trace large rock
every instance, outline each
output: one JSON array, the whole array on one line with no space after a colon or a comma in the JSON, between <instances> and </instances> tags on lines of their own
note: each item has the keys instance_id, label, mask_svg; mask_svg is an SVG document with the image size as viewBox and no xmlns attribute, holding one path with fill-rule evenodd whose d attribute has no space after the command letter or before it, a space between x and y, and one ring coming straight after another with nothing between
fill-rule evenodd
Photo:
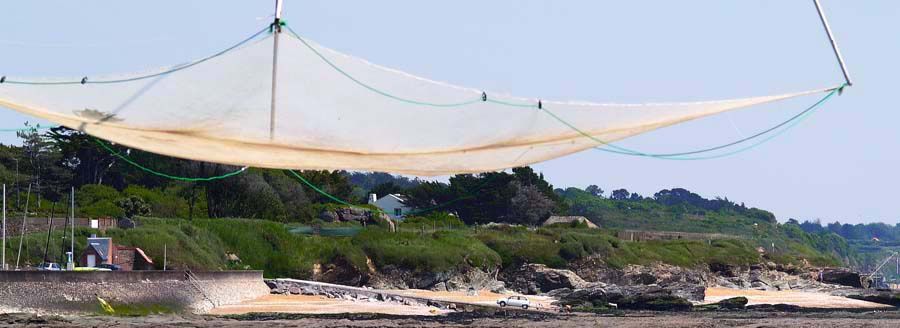
<instances>
[{"instance_id":1,"label":"large rock","mask_svg":"<svg viewBox=\"0 0 900 328\"><path fill-rule=\"evenodd\" d=\"M338 257L329 263L322 265L317 263L313 269L312 279L316 281L324 282L343 285L356 286L361 286L367 283L370 279L370 273L358 268L342 257Z\"/></svg>"},{"instance_id":2,"label":"large rock","mask_svg":"<svg viewBox=\"0 0 900 328\"><path fill-rule=\"evenodd\" d=\"M372 275L369 284L372 288L385 289L422 289L442 291L479 290L488 290L498 292L504 291L504 283L495 279L496 273L487 272L478 268L465 267L439 272L418 272L392 265L388 265Z\"/></svg>"},{"instance_id":3,"label":"large rock","mask_svg":"<svg viewBox=\"0 0 900 328\"><path fill-rule=\"evenodd\" d=\"M832 295L846 297L876 303L889 305L897 307L900 307L900 292L887 290L863 289L846 289L842 290L837 290L832 293Z\"/></svg>"},{"instance_id":4,"label":"large rock","mask_svg":"<svg viewBox=\"0 0 900 328\"><path fill-rule=\"evenodd\" d=\"M343 207L330 210L322 211L319 215L319 219L320 219L326 222L350 222L352 221L364 223L373 223L377 220L382 220L386 218L386 215L382 213L376 213L370 210L361 208L351 207Z\"/></svg>"},{"instance_id":5,"label":"large rock","mask_svg":"<svg viewBox=\"0 0 900 328\"><path fill-rule=\"evenodd\" d=\"M735 297L722 300L716 303L695 306L694 309L700 311L716 311L720 310L743 309L748 305L748 299L745 297Z\"/></svg>"},{"instance_id":6,"label":"large rock","mask_svg":"<svg viewBox=\"0 0 900 328\"><path fill-rule=\"evenodd\" d=\"M689 311L692 307L692 302L675 294L675 290L653 285L629 286L607 285L598 284L586 288L575 290L567 294L563 293L559 294L558 305L583 306L607 306L614 304L620 309L666 311Z\"/></svg>"},{"instance_id":7,"label":"large rock","mask_svg":"<svg viewBox=\"0 0 900 328\"><path fill-rule=\"evenodd\" d=\"M859 273L841 268L827 268L822 270L821 275L821 282L859 288L862 287Z\"/></svg>"},{"instance_id":8,"label":"large rock","mask_svg":"<svg viewBox=\"0 0 900 328\"><path fill-rule=\"evenodd\" d=\"M809 268L799 266L783 265L777 265L773 263L768 263L757 265L751 265L748 269L725 266L716 269L727 273L723 275L714 274L709 285L721 286L727 288L750 289L770 291L793 290L818 291L832 288L825 284L817 281L818 273Z\"/></svg>"},{"instance_id":9,"label":"large rock","mask_svg":"<svg viewBox=\"0 0 900 328\"><path fill-rule=\"evenodd\" d=\"M622 268L614 268L607 265L600 256L596 255L576 260L569 264L569 268L587 282L601 282L622 285L646 285L655 284L664 285L676 283L691 283L705 286L710 279L708 271L702 268L686 268L659 263L648 265L628 265Z\"/></svg>"},{"instance_id":10,"label":"large rock","mask_svg":"<svg viewBox=\"0 0 900 328\"><path fill-rule=\"evenodd\" d=\"M699 302L704 300L705 296L706 286L698 284L690 283L670 283L672 284L661 285L661 287L669 291L673 295L678 297L683 298L689 301Z\"/></svg>"},{"instance_id":11,"label":"large rock","mask_svg":"<svg viewBox=\"0 0 900 328\"><path fill-rule=\"evenodd\" d=\"M735 277L739 275L741 271L739 266L729 264L713 262L708 264L710 272L717 275L724 277Z\"/></svg>"},{"instance_id":12,"label":"large rock","mask_svg":"<svg viewBox=\"0 0 900 328\"><path fill-rule=\"evenodd\" d=\"M575 289L583 288L590 285L572 271L560 269L553 269L541 264L525 264L516 269L504 271L502 275L507 287L521 293L531 295L544 293L562 288Z\"/></svg>"},{"instance_id":13,"label":"large rock","mask_svg":"<svg viewBox=\"0 0 900 328\"><path fill-rule=\"evenodd\" d=\"M123 217L118 219L117 223L117 227L124 230L131 229L135 228L137 225L135 221L129 218Z\"/></svg>"}]
</instances>

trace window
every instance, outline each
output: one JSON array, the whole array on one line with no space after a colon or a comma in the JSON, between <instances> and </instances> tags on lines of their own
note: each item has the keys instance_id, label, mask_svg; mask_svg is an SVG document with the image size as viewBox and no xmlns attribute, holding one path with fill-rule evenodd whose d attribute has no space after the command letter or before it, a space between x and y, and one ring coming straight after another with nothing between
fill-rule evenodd
<instances>
[{"instance_id":1,"label":"window","mask_svg":"<svg viewBox=\"0 0 900 328\"><path fill-rule=\"evenodd\" d=\"M402 216L402 208L394 208L394 216L398 216L396 217Z\"/></svg>"}]
</instances>

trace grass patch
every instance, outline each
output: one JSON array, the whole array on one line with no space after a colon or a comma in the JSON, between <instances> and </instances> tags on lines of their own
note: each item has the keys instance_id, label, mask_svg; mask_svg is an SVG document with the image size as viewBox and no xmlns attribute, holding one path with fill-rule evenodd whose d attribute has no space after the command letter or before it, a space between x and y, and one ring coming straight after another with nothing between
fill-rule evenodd
<instances>
[{"instance_id":1,"label":"grass patch","mask_svg":"<svg viewBox=\"0 0 900 328\"><path fill-rule=\"evenodd\" d=\"M492 270L500 267L513 267L526 263L544 264L556 268L565 268L570 262L589 256L598 256L610 266L620 268L630 264L646 265L658 262L685 267L693 267L716 263L743 266L761 262L755 248L762 243L781 245L779 253L765 255L765 260L780 263L800 263L805 259L814 264L833 263L835 257L821 253L804 241L789 239L727 239L708 241L682 240L631 242L620 240L609 230L564 225L535 229L505 226L453 229L433 232L417 230L392 233L378 226L371 225L352 237L336 237L295 234L289 230L292 226L273 221L242 219L196 219L192 221L176 219L140 218L138 228L125 230L111 229L105 233L117 244L140 247L153 258L157 269L162 268L164 246L167 252L169 269L217 270L228 269L249 269L264 270L265 277L311 278L314 265L342 262L348 263L360 271L367 271L367 259L371 259L377 268L393 265L419 272L438 272L466 266ZM46 233L27 234L23 245L22 266L35 264L42 261L46 247ZM51 235L50 258L60 262L62 251L62 231L56 231ZM76 229L76 255L80 255L91 229ZM7 252L7 259L15 259L18 239L9 238ZM422 218L412 221L414 225L428 224L429 220L446 221L451 218ZM225 254L236 254L241 261L229 262ZM822 243L834 242L824 236L811 241ZM760 236L776 236L773 231L759 231Z\"/></svg>"},{"instance_id":2,"label":"grass patch","mask_svg":"<svg viewBox=\"0 0 900 328\"><path fill-rule=\"evenodd\" d=\"M424 234L409 232L390 233L381 229L367 229L353 238L353 244L358 246L371 257L377 267L383 267L391 264L413 269L419 271L444 271L464 265L487 269L496 268L501 262L500 256L493 250L468 234L464 231L442 231Z\"/></svg>"},{"instance_id":3,"label":"grass patch","mask_svg":"<svg viewBox=\"0 0 900 328\"><path fill-rule=\"evenodd\" d=\"M632 242L621 241L606 231L594 229L558 227L550 229L540 229L533 231L522 228L500 228L478 232L478 238L502 257L504 266L513 266L525 263L538 263L562 269L571 261L597 254L611 267L620 268L630 264L646 265L658 262L685 267L690 267L711 263L722 263L745 266L759 261L759 256L752 245L740 240L716 240L711 242L687 240Z\"/></svg>"}]
</instances>

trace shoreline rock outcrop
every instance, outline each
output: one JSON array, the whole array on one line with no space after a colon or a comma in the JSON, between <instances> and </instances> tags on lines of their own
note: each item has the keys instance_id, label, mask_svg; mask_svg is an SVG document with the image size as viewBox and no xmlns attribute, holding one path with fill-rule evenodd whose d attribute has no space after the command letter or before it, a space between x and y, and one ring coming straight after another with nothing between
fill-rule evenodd
<instances>
[{"instance_id":1,"label":"shoreline rock outcrop","mask_svg":"<svg viewBox=\"0 0 900 328\"><path fill-rule=\"evenodd\" d=\"M478 268L469 267L455 268L447 271L435 272L427 272L415 271L394 266L387 266L372 274L368 286L378 289L422 289L438 291L456 291L473 289L478 290L489 290L495 292L505 292L505 283L496 279L498 272L488 272Z\"/></svg>"}]
</instances>

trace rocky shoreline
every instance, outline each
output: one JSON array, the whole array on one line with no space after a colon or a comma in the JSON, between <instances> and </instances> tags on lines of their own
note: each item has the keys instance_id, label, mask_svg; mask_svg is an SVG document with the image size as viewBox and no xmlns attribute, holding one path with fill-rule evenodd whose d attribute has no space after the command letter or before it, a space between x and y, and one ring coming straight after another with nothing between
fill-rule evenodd
<instances>
[{"instance_id":1,"label":"rocky shoreline","mask_svg":"<svg viewBox=\"0 0 900 328\"><path fill-rule=\"evenodd\" d=\"M371 314L253 314L234 316L173 315L138 317L118 317L86 316L74 317L52 316L39 316L31 314L0 314L0 324L7 326L61 327L97 327L101 326L116 327L205 327L216 328L253 326L258 327L486 327L551 327L556 328L602 326L632 328L667 327L838 327L894 327L900 318L900 312L853 312L841 311L819 312L768 312L746 311L714 312L655 312L637 311L599 315L587 314L559 315L529 312L518 312L486 314L471 312L460 312L439 316L414 316Z\"/></svg>"},{"instance_id":2,"label":"rocky shoreline","mask_svg":"<svg viewBox=\"0 0 900 328\"><path fill-rule=\"evenodd\" d=\"M325 282L344 283L350 280L358 285L378 289L420 289L436 291L469 291L487 290L498 293L512 292L527 295L543 295L558 299L557 306L591 311L612 308L635 310L685 311L704 301L706 287L713 287L766 291L794 291L822 293L895 306L900 305L900 293L860 289L858 274L842 269L816 268L809 265L783 265L770 262L743 267L715 263L697 268L687 268L658 263L650 265L630 265L620 268L610 267L597 255L570 263L566 269L557 269L538 264L524 264L517 267L490 271L469 267L456 268L445 272L416 272L393 266L365 273L353 272L354 279L318 279ZM706 306L700 310L714 308L732 309L741 301L732 300L725 304ZM332 272L339 272L341 268L332 266ZM331 277L341 277L332 273Z\"/></svg>"}]
</instances>

